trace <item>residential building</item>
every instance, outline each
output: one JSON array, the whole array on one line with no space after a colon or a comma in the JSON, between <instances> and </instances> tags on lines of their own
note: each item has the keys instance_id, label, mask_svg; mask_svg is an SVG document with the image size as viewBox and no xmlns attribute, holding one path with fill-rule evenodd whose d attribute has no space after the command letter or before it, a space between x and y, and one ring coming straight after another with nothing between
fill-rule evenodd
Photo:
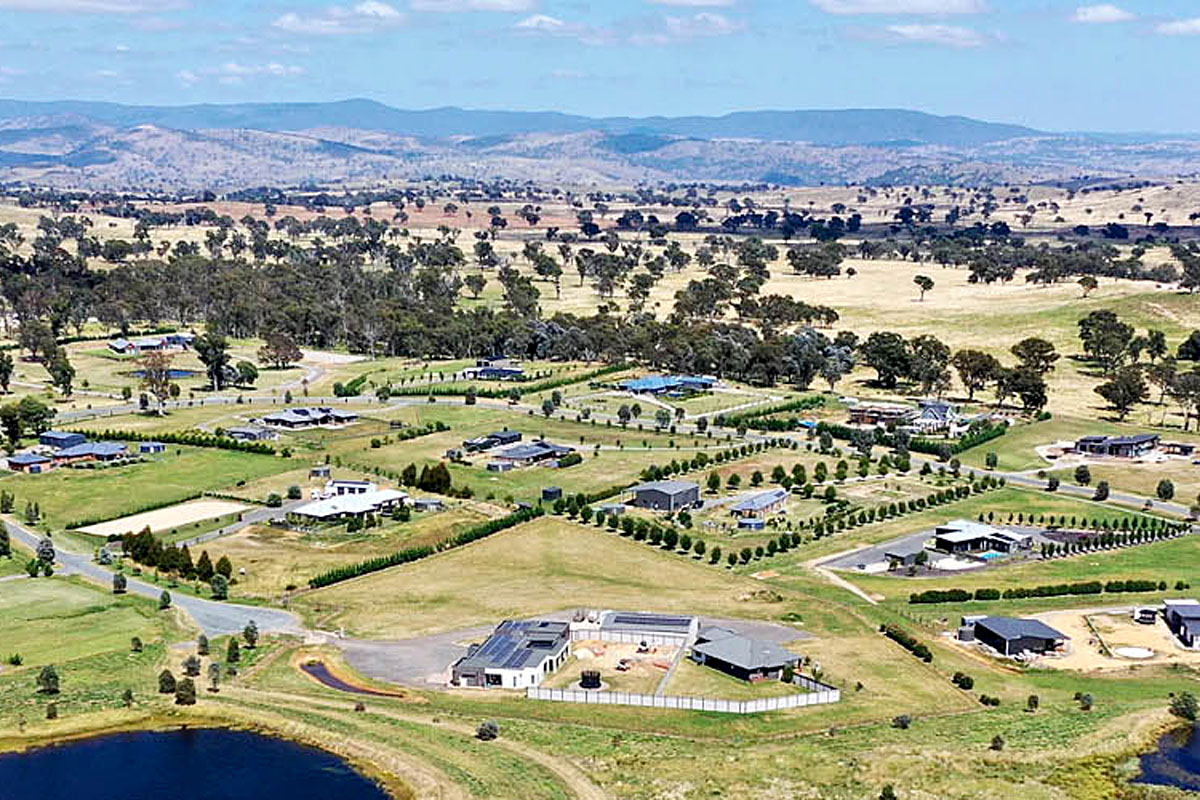
<instances>
[{"instance_id":1,"label":"residential building","mask_svg":"<svg viewBox=\"0 0 1200 800\"><path fill-rule=\"evenodd\" d=\"M515 444L497 452L492 455L494 462L509 463L515 466L529 466L554 461L576 451L572 447L541 441Z\"/></svg>"},{"instance_id":2,"label":"residential building","mask_svg":"<svg viewBox=\"0 0 1200 800\"><path fill-rule=\"evenodd\" d=\"M672 512L697 505L700 501L700 486L695 483L684 481L664 480L644 483L627 490L632 496L629 504L637 507L654 510Z\"/></svg>"},{"instance_id":3,"label":"residential building","mask_svg":"<svg viewBox=\"0 0 1200 800\"><path fill-rule=\"evenodd\" d=\"M538 685L548 676L563 666L569 654L571 638L570 623L547 621L520 621L508 620L500 624L485 642L470 648L467 655L457 661L451 668L451 683L456 686L484 688L498 688L521 689Z\"/></svg>"},{"instance_id":4,"label":"residential building","mask_svg":"<svg viewBox=\"0 0 1200 800\"><path fill-rule=\"evenodd\" d=\"M292 510L289 515L300 519L321 522L334 521L351 517L360 517L389 510L405 502L409 496L402 491L390 489L377 489L372 491L334 496L310 502Z\"/></svg>"},{"instance_id":5,"label":"residential building","mask_svg":"<svg viewBox=\"0 0 1200 800\"><path fill-rule=\"evenodd\" d=\"M742 518L749 517L760 517L776 513L782 510L786 503L790 493L786 489L777 488L742 496L730 509L733 516Z\"/></svg>"},{"instance_id":6,"label":"residential building","mask_svg":"<svg viewBox=\"0 0 1200 800\"><path fill-rule=\"evenodd\" d=\"M1132 458L1143 456L1155 450L1158 446L1161 437L1155 434L1139 434L1130 436L1112 436L1096 435L1083 437L1076 442L1075 451L1080 454L1109 457Z\"/></svg>"},{"instance_id":7,"label":"residential building","mask_svg":"<svg viewBox=\"0 0 1200 800\"><path fill-rule=\"evenodd\" d=\"M862 402L851 406L848 410L850 424L865 426L892 426L906 423L915 416L917 412L909 406L899 404L876 402Z\"/></svg>"},{"instance_id":8,"label":"residential building","mask_svg":"<svg viewBox=\"0 0 1200 800\"><path fill-rule=\"evenodd\" d=\"M474 438L463 442L463 449L468 453L481 452L505 445L511 445L521 441L523 436L520 432L507 429L483 436Z\"/></svg>"},{"instance_id":9,"label":"residential building","mask_svg":"<svg viewBox=\"0 0 1200 800\"><path fill-rule=\"evenodd\" d=\"M710 627L701 630L691 650L691 657L696 663L708 666L745 681L756 682L780 679L784 670L796 667L800 660L799 656L774 644L744 636L725 628Z\"/></svg>"},{"instance_id":10,"label":"residential building","mask_svg":"<svg viewBox=\"0 0 1200 800\"><path fill-rule=\"evenodd\" d=\"M985 617L973 623L975 640L991 647L1004 656L1015 657L1024 654L1043 654L1060 650L1070 638L1039 620L1003 617Z\"/></svg>"},{"instance_id":11,"label":"residential building","mask_svg":"<svg viewBox=\"0 0 1200 800\"><path fill-rule=\"evenodd\" d=\"M271 429L259 426L240 426L226 429L225 433L229 437L239 441L255 442L272 441L279 438L279 434Z\"/></svg>"},{"instance_id":12,"label":"residential building","mask_svg":"<svg viewBox=\"0 0 1200 800\"><path fill-rule=\"evenodd\" d=\"M481 359L476 361L475 366L466 369L462 372L467 379L483 380L516 381L524 380L526 376L524 368L509 359Z\"/></svg>"},{"instance_id":13,"label":"residential building","mask_svg":"<svg viewBox=\"0 0 1200 800\"><path fill-rule=\"evenodd\" d=\"M679 396L694 394L710 391L718 382L715 377L705 376L664 376L652 375L636 379L622 381L619 385L623 390L636 394L664 395Z\"/></svg>"},{"instance_id":14,"label":"residential building","mask_svg":"<svg viewBox=\"0 0 1200 800\"><path fill-rule=\"evenodd\" d=\"M357 421L359 417L357 413L329 407L303 407L284 410L265 415L261 420L262 424L290 429L298 429L321 426L350 424Z\"/></svg>"},{"instance_id":15,"label":"residential building","mask_svg":"<svg viewBox=\"0 0 1200 800\"><path fill-rule=\"evenodd\" d=\"M948 432L961 418L955 406L942 400L918 400L919 410L915 416L907 423L919 432L927 434Z\"/></svg>"},{"instance_id":16,"label":"residential building","mask_svg":"<svg viewBox=\"0 0 1200 800\"><path fill-rule=\"evenodd\" d=\"M6 459L9 470L30 474L38 474L51 470L54 464L51 459L42 455L31 453L14 454Z\"/></svg>"},{"instance_id":17,"label":"residential building","mask_svg":"<svg viewBox=\"0 0 1200 800\"><path fill-rule=\"evenodd\" d=\"M372 482L364 480L334 479L327 482L325 488L326 495L331 496L340 496L364 494L370 493L378 490L378 486Z\"/></svg>"},{"instance_id":18,"label":"residential building","mask_svg":"<svg viewBox=\"0 0 1200 800\"><path fill-rule=\"evenodd\" d=\"M61 449L54 452L53 457L55 464L61 464L91 461L108 462L119 460L128 456L128 449L125 444L113 442L86 442L74 446Z\"/></svg>"},{"instance_id":19,"label":"residential building","mask_svg":"<svg viewBox=\"0 0 1200 800\"><path fill-rule=\"evenodd\" d=\"M951 554L964 553L975 553L989 551L1009 553L1032 549L1034 539L1032 535L1006 529L997 528L987 524L959 519L934 528L935 542L934 549Z\"/></svg>"}]
</instances>

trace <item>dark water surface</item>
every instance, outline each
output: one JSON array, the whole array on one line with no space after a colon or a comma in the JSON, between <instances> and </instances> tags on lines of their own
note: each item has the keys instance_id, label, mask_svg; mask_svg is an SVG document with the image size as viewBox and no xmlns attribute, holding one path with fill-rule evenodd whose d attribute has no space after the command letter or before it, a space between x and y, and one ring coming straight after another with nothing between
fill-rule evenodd
<instances>
[{"instance_id":1,"label":"dark water surface","mask_svg":"<svg viewBox=\"0 0 1200 800\"><path fill-rule=\"evenodd\" d=\"M1195 728L1172 732L1160 738L1157 751L1142 756L1140 760L1141 774L1132 782L1168 786L1191 791L1200 791L1200 737L1196 736Z\"/></svg>"},{"instance_id":2,"label":"dark water surface","mask_svg":"<svg viewBox=\"0 0 1200 800\"><path fill-rule=\"evenodd\" d=\"M4 800L157 800L174 797L192 797L208 800L387 800L386 793L337 757L321 750L248 732L205 729L167 732L143 732L109 735L0 757L0 797Z\"/></svg>"}]
</instances>

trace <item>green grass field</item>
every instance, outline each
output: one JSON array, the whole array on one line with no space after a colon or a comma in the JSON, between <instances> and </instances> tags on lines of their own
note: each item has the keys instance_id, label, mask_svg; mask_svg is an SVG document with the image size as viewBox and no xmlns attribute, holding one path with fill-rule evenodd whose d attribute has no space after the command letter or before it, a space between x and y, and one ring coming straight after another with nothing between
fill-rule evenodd
<instances>
[{"instance_id":1,"label":"green grass field","mask_svg":"<svg viewBox=\"0 0 1200 800\"><path fill-rule=\"evenodd\" d=\"M47 524L54 528L60 528L81 520L92 522L116 518L144 509L190 498L203 491L216 491L235 486L240 481L250 481L293 468L294 462L276 457L204 448L172 447L164 454L144 463L93 470L64 468L40 475L8 475L0 479L0 486L16 495L18 512L28 503L37 503Z\"/></svg>"}]
</instances>

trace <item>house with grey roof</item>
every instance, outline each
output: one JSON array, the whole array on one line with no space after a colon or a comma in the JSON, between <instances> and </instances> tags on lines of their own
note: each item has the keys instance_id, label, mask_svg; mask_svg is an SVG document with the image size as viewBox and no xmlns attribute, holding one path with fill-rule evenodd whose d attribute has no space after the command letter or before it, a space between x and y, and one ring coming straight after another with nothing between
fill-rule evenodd
<instances>
[{"instance_id":1,"label":"house with grey roof","mask_svg":"<svg viewBox=\"0 0 1200 800\"><path fill-rule=\"evenodd\" d=\"M451 685L467 687L522 689L538 685L562 666L569 655L571 639L570 623L540 620L523 621L507 620L499 625L483 644L472 645L465 656L451 666Z\"/></svg>"},{"instance_id":2,"label":"house with grey roof","mask_svg":"<svg viewBox=\"0 0 1200 800\"><path fill-rule=\"evenodd\" d=\"M492 454L492 462L506 463L520 467L543 463L555 462L576 450L573 447L542 441L532 441L512 445Z\"/></svg>"},{"instance_id":3,"label":"house with grey roof","mask_svg":"<svg viewBox=\"0 0 1200 800\"><path fill-rule=\"evenodd\" d=\"M782 509L786 503L790 492L781 488L743 495L730 509L733 516L738 517L760 517L775 513Z\"/></svg>"},{"instance_id":4,"label":"house with grey roof","mask_svg":"<svg viewBox=\"0 0 1200 800\"><path fill-rule=\"evenodd\" d=\"M10 470L30 474L39 474L50 470L53 466L53 462L49 457L34 453L20 453L7 457L7 465Z\"/></svg>"},{"instance_id":5,"label":"house with grey roof","mask_svg":"<svg viewBox=\"0 0 1200 800\"><path fill-rule=\"evenodd\" d=\"M723 627L709 627L700 631L691 651L691 657L696 663L716 669L739 679L752 682L781 679L784 669L796 667L800 660L799 656L775 644L747 637Z\"/></svg>"},{"instance_id":6,"label":"house with grey roof","mask_svg":"<svg viewBox=\"0 0 1200 800\"><path fill-rule=\"evenodd\" d=\"M337 409L330 407L302 407L282 410L265 415L261 420L261 424L290 429L300 429L328 425L344 425L357 421L359 417L357 413L341 409Z\"/></svg>"},{"instance_id":7,"label":"house with grey roof","mask_svg":"<svg viewBox=\"0 0 1200 800\"><path fill-rule=\"evenodd\" d=\"M1137 434L1129 436L1118 436L1096 435L1086 436L1076 441L1075 450L1078 454L1121 458L1137 458L1153 451L1159 446L1160 438L1157 434Z\"/></svg>"},{"instance_id":8,"label":"house with grey roof","mask_svg":"<svg viewBox=\"0 0 1200 800\"><path fill-rule=\"evenodd\" d=\"M631 497L627 504L651 510L673 512L697 505L700 501L700 486L696 483L684 481L664 480L644 483L626 490Z\"/></svg>"}]
</instances>

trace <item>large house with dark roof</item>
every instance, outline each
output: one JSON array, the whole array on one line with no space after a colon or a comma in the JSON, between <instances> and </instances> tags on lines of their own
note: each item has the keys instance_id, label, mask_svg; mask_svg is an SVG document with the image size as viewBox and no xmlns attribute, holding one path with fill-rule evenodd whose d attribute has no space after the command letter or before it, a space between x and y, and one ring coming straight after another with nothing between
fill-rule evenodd
<instances>
[{"instance_id":1,"label":"large house with dark roof","mask_svg":"<svg viewBox=\"0 0 1200 800\"><path fill-rule=\"evenodd\" d=\"M299 429L329 425L343 425L355 422L360 418L358 414L347 410L328 407L302 407L282 410L265 415L260 422L265 425L290 429Z\"/></svg>"},{"instance_id":2,"label":"large house with dark roof","mask_svg":"<svg viewBox=\"0 0 1200 800\"><path fill-rule=\"evenodd\" d=\"M500 624L484 643L470 647L467 655L457 661L451 668L451 683L456 686L487 688L522 689L537 685L563 665L569 655L571 638L570 624L566 622L508 620Z\"/></svg>"},{"instance_id":3,"label":"large house with dark roof","mask_svg":"<svg viewBox=\"0 0 1200 800\"><path fill-rule=\"evenodd\" d=\"M1159 446L1160 437L1155 434L1138 434L1130 436L1116 436L1094 435L1081 438L1075 443L1075 451L1080 454L1099 456L1125 458L1136 458L1147 454L1155 450Z\"/></svg>"},{"instance_id":4,"label":"large house with dark roof","mask_svg":"<svg viewBox=\"0 0 1200 800\"><path fill-rule=\"evenodd\" d=\"M21 453L7 457L7 465L10 470L29 474L38 474L48 471L53 468L54 464L50 458L34 453Z\"/></svg>"},{"instance_id":5,"label":"large house with dark roof","mask_svg":"<svg viewBox=\"0 0 1200 800\"><path fill-rule=\"evenodd\" d=\"M774 644L744 636L725 628L709 627L700 631L691 651L691 657L696 663L714 668L739 679L754 682L780 679L784 670L796 667L800 660L799 656Z\"/></svg>"},{"instance_id":6,"label":"large house with dark roof","mask_svg":"<svg viewBox=\"0 0 1200 800\"><path fill-rule=\"evenodd\" d=\"M574 452L575 448L543 441L532 441L512 445L491 455L493 463L510 465L514 467L554 462Z\"/></svg>"}]
</instances>

